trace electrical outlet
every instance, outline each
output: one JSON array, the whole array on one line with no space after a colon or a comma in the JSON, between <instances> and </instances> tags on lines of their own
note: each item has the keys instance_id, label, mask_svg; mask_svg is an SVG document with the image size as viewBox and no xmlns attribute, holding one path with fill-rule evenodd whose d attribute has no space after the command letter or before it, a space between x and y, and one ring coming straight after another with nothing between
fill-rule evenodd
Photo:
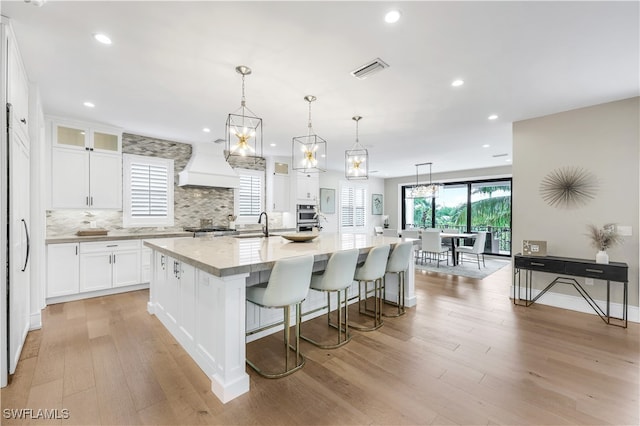
<instances>
[{"instance_id":1,"label":"electrical outlet","mask_svg":"<svg viewBox=\"0 0 640 426\"><path fill-rule=\"evenodd\" d=\"M592 278L585 278L585 285L589 285L590 286L594 285L594 279Z\"/></svg>"}]
</instances>

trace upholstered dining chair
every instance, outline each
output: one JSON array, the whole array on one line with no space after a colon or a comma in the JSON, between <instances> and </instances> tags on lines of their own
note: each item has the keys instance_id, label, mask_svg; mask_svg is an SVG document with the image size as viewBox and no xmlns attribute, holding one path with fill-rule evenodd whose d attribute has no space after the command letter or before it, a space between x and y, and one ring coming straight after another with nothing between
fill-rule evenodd
<instances>
[{"instance_id":1,"label":"upholstered dining chair","mask_svg":"<svg viewBox=\"0 0 640 426\"><path fill-rule=\"evenodd\" d=\"M487 232L478 232L474 242L473 246L460 246L455 249L460 255L460 263L463 263L466 254L467 255L467 259L473 262L477 262L479 270L480 268L480 258L482 258L482 266L486 267L484 257L484 252ZM472 255L476 255L474 260Z\"/></svg>"},{"instance_id":2,"label":"upholstered dining chair","mask_svg":"<svg viewBox=\"0 0 640 426\"><path fill-rule=\"evenodd\" d=\"M448 248L442 245L442 240L440 230L424 230L421 235L421 247L422 261L424 261L427 255L431 258L437 261L437 268L444 255L448 265L449 263Z\"/></svg>"},{"instance_id":3,"label":"upholstered dining chair","mask_svg":"<svg viewBox=\"0 0 640 426\"><path fill-rule=\"evenodd\" d=\"M314 260L314 255L308 255L282 259L276 261L266 286L259 285L248 287L246 291L246 300L264 308L284 308L284 330L285 364L284 370L276 372L265 372L248 359L246 361L257 373L266 378L279 378L290 374L302 368L305 362L304 356L300 352L300 342L301 304L307 296L309 290ZM290 344L290 305L295 305L296 309L295 325L296 329L295 337L296 341L295 349ZM296 356L294 366L289 368L289 356L290 350L295 351Z\"/></svg>"},{"instance_id":4,"label":"upholstered dining chair","mask_svg":"<svg viewBox=\"0 0 640 426\"><path fill-rule=\"evenodd\" d=\"M351 338L348 327L348 303L347 290L353 282L359 254L359 249L352 249L339 251L332 254L327 263L325 270L321 274L312 274L310 289L318 291L327 292L327 325L338 329L338 336L336 344L323 344L301 334L301 338L323 349L330 349L337 348L347 343ZM338 320L337 325L331 323L330 319L331 305L331 293L337 293L337 300ZM345 294L341 299L341 292ZM344 307L344 321L342 313Z\"/></svg>"}]
</instances>

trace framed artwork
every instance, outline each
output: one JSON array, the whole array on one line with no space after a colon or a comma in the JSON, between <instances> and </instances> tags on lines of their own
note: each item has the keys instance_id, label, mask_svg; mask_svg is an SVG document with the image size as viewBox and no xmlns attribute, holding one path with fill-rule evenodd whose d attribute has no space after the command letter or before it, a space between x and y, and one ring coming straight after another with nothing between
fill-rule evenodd
<instances>
[{"instance_id":1,"label":"framed artwork","mask_svg":"<svg viewBox=\"0 0 640 426\"><path fill-rule=\"evenodd\" d=\"M327 214L335 214L335 189L329 188L320 188L320 211Z\"/></svg>"},{"instance_id":2,"label":"framed artwork","mask_svg":"<svg viewBox=\"0 0 640 426\"><path fill-rule=\"evenodd\" d=\"M381 194L372 194L372 214L375 215L382 215L383 211L383 195Z\"/></svg>"}]
</instances>

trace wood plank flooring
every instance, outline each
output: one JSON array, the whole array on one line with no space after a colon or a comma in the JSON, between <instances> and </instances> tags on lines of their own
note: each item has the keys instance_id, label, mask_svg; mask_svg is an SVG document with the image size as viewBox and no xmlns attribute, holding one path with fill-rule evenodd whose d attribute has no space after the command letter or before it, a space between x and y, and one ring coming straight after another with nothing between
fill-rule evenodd
<instances>
[{"instance_id":1,"label":"wood plank flooring","mask_svg":"<svg viewBox=\"0 0 640 426\"><path fill-rule=\"evenodd\" d=\"M516 308L509 299L510 266L482 280L422 272L416 272L417 306L400 318L385 318L385 325L375 332L352 332L353 340L338 350L321 350L303 341L301 347L308 360L303 369L281 380L261 379L248 367L252 391L224 405L211 393L209 380L153 315L146 314L147 290L53 305L43 311L43 329L29 333L16 374L11 377L10 385L2 390L2 424L51 424L96 425L253 424L258 425L303 424L333 425L338 424L596 424L635 425L640 424L639 402L640 327L630 322L628 330L605 325L597 316L537 305ZM68 409L69 418L52 420L7 418L7 409ZM254 360L282 353L281 333L248 344L247 352ZM305 323L302 332L320 338L327 331L325 316Z\"/></svg>"}]
</instances>

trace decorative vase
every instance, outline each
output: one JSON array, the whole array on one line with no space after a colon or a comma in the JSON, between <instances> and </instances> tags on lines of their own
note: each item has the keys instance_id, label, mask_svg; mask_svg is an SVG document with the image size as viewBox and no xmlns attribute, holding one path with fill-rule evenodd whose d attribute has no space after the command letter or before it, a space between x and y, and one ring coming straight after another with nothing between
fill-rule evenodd
<instances>
[{"instance_id":1,"label":"decorative vase","mask_svg":"<svg viewBox=\"0 0 640 426\"><path fill-rule=\"evenodd\" d=\"M608 264L609 262L609 257L606 251L602 250L601 250L597 252L595 259L596 263L604 264Z\"/></svg>"}]
</instances>

